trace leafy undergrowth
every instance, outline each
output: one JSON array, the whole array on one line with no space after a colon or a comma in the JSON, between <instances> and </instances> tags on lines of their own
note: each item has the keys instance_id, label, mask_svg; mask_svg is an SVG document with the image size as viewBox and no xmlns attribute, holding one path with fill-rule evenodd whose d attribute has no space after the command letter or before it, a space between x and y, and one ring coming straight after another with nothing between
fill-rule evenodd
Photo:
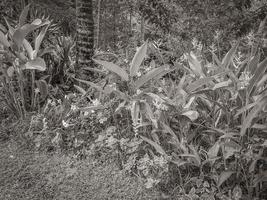
<instances>
[{"instance_id":1,"label":"leafy undergrowth","mask_svg":"<svg viewBox=\"0 0 267 200\"><path fill-rule=\"evenodd\" d=\"M149 197L140 183L136 178L126 176L124 172L119 170L118 169L115 163L109 162L101 163L97 162L92 158L88 158L80 161L71 159L70 157L59 154L50 155L46 154L32 152L18 145L15 141L9 141L7 142L1 142L0 147L0 199L10 200L27 199L49 200L52 199L62 200L73 199L126 199L154 199L150 193Z\"/></svg>"},{"instance_id":2,"label":"leafy undergrowth","mask_svg":"<svg viewBox=\"0 0 267 200\"><path fill-rule=\"evenodd\" d=\"M36 151L30 146L31 142L26 140L23 135L28 126L28 122L24 121L19 123L6 122L4 126L0 127L1 136L0 141L0 199L7 200L43 200L92 199L96 200L111 199L121 199L125 200L130 199L156 199L160 196L156 192L152 192L144 189L140 180L135 177L127 176L124 171L120 170L112 158L101 161L89 156L85 159L80 160L74 159L71 155L67 155L62 153L51 153Z\"/></svg>"}]
</instances>

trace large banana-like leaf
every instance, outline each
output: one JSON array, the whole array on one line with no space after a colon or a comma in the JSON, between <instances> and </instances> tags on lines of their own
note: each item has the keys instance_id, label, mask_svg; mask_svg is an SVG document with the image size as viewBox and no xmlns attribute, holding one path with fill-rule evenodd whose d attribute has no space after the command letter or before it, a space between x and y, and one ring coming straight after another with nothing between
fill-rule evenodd
<instances>
[{"instance_id":1,"label":"large banana-like leaf","mask_svg":"<svg viewBox=\"0 0 267 200\"><path fill-rule=\"evenodd\" d=\"M90 86L94 88L103 93L104 93L104 90L101 88L103 87L101 87L96 84L92 82L80 79L76 78L75 79L80 82Z\"/></svg>"},{"instance_id":2,"label":"large banana-like leaf","mask_svg":"<svg viewBox=\"0 0 267 200\"><path fill-rule=\"evenodd\" d=\"M34 58L33 52L34 54L34 52L32 47L30 43L25 39L23 41L23 45L25 49L27 52L29 59L33 60Z\"/></svg>"},{"instance_id":3,"label":"large banana-like leaf","mask_svg":"<svg viewBox=\"0 0 267 200\"><path fill-rule=\"evenodd\" d=\"M131 63L130 68L130 76L132 76L132 77L136 75L140 67L140 66L146 55L147 49L147 42L145 42L137 51Z\"/></svg>"},{"instance_id":4,"label":"large banana-like leaf","mask_svg":"<svg viewBox=\"0 0 267 200\"><path fill-rule=\"evenodd\" d=\"M46 64L44 60L42 58L38 57L37 58L33 60L29 60L28 63L27 61L23 68L24 69L29 69L34 70L45 71L46 69Z\"/></svg>"},{"instance_id":5,"label":"large banana-like leaf","mask_svg":"<svg viewBox=\"0 0 267 200\"><path fill-rule=\"evenodd\" d=\"M114 73L115 73L120 76L123 80L128 81L129 79L129 77L126 71L117 65L113 63L105 61L104 61L93 59L95 62L101 65L108 70Z\"/></svg>"},{"instance_id":6,"label":"large banana-like leaf","mask_svg":"<svg viewBox=\"0 0 267 200\"><path fill-rule=\"evenodd\" d=\"M0 31L0 43L5 46L8 47L10 47L10 43L8 41L6 37L2 31Z\"/></svg>"},{"instance_id":7,"label":"large banana-like leaf","mask_svg":"<svg viewBox=\"0 0 267 200\"><path fill-rule=\"evenodd\" d=\"M168 156L167 155L165 151L160 145L148 138L143 136L140 136L144 141L150 144L150 145L154 147L157 152L164 156Z\"/></svg>"},{"instance_id":8,"label":"large banana-like leaf","mask_svg":"<svg viewBox=\"0 0 267 200\"><path fill-rule=\"evenodd\" d=\"M47 26L43 27L39 34L35 39L35 50L36 54L37 54L39 50L41 44L46 33L49 26L48 24ZM34 55L36 56L38 55Z\"/></svg>"},{"instance_id":9,"label":"large banana-like leaf","mask_svg":"<svg viewBox=\"0 0 267 200\"><path fill-rule=\"evenodd\" d=\"M232 61L236 51L239 44L239 42L237 42L227 53L223 59L222 62L222 67L228 69L229 66Z\"/></svg>"},{"instance_id":10,"label":"large banana-like leaf","mask_svg":"<svg viewBox=\"0 0 267 200\"><path fill-rule=\"evenodd\" d=\"M252 93L253 89L265 74L265 72L267 69L267 58L266 58L258 65L257 69L256 69L254 74L249 83L249 85L247 89L248 95L250 95Z\"/></svg>"},{"instance_id":11,"label":"large banana-like leaf","mask_svg":"<svg viewBox=\"0 0 267 200\"><path fill-rule=\"evenodd\" d=\"M131 107L131 115L134 127L135 126L138 124L138 123L140 111L140 105L138 101L133 101Z\"/></svg>"},{"instance_id":12,"label":"large banana-like leaf","mask_svg":"<svg viewBox=\"0 0 267 200\"><path fill-rule=\"evenodd\" d=\"M17 45L17 46L21 46L23 41L28 34L38 28L45 25L49 24L49 22L48 20L44 20L36 19L30 24L26 24L21 27L16 28L13 35L13 39Z\"/></svg>"},{"instance_id":13,"label":"large banana-like leaf","mask_svg":"<svg viewBox=\"0 0 267 200\"><path fill-rule=\"evenodd\" d=\"M19 27L23 26L25 23L27 19L28 14L30 6L30 4L26 6L21 13L19 19Z\"/></svg>"},{"instance_id":14,"label":"large banana-like leaf","mask_svg":"<svg viewBox=\"0 0 267 200\"><path fill-rule=\"evenodd\" d=\"M152 79L158 77L159 75L163 76L165 74L169 72L169 66L166 66L162 67L156 68L150 71L146 74L142 76L137 80L136 80L134 84L137 89L139 88Z\"/></svg>"},{"instance_id":15,"label":"large banana-like leaf","mask_svg":"<svg viewBox=\"0 0 267 200\"><path fill-rule=\"evenodd\" d=\"M259 113L264 107L267 103L267 98L266 96L262 98L257 105L254 106L252 110L251 110L243 121L243 123L241 127L240 135L243 136L246 134L246 130L251 127L253 120L254 119L258 116Z\"/></svg>"},{"instance_id":16,"label":"large banana-like leaf","mask_svg":"<svg viewBox=\"0 0 267 200\"><path fill-rule=\"evenodd\" d=\"M186 55L187 59L189 63L190 68L196 75L201 77L205 77L205 74L203 72L201 62L197 59L196 55L192 52L191 53Z\"/></svg>"}]
</instances>

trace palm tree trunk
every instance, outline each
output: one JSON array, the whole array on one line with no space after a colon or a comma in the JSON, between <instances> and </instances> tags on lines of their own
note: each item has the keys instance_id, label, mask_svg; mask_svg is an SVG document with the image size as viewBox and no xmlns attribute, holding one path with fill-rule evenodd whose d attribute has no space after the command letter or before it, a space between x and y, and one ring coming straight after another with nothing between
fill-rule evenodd
<instances>
[{"instance_id":1,"label":"palm tree trunk","mask_svg":"<svg viewBox=\"0 0 267 200\"><path fill-rule=\"evenodd\" d=\"M78 77L83 78L80 76L82 73L82 68L87 67L92 67L93 63L92 61L92 57L94 53L94 30L93 9L93 5L92 0L76 0L76 17L77 22L76 27L77 31L76 46L77 53L76 57L78 72Z\"/></svg>"}]
</instances>

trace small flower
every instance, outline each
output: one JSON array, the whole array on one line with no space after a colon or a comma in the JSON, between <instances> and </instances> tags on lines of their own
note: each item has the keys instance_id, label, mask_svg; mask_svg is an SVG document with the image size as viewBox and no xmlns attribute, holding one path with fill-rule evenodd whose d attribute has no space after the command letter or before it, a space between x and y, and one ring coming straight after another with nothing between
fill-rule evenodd
<instances>
[{"instance_id":1,"label":"small flower","mask_svg":"<svg viewBox=\"0 0 267 200\"><path fill-rule=\"evenodd\" d=\"M100 101L97 99L96 99L92 101L93 105L96 106L100 105Z\"/></svg>"},{"instance_id":2,"label":"small flower","mask_svg":"<svg viewBox=\"0 0 267 200\"><path fill-rule=\"evenodd\" d=\"M142 91L139 89L138 88L136 92L138 96L140 94L141 94Z\"/></svg>"},{"instance_id":3,"label":"small flower","mask_svg":"<svg viewBox=\"0 0 267 200\"><path fill-rule=\"evenodd\" d=\"M67 128L71 125L66 122L67 121L62 120L62 125L66 128Z\"/></svg>"},{"instance_id":4,"label":"small flower","mask_svg":"<svg viewBox=\"0 0 267 200\"><path fill-rule=\"evenodd\" d=\"M77 111L78 109L78 107L76 105L72 104L71 107L72 112L73 111Z\"/></svg>"},{"instance_id":5,"label":"small flower","mask_svg":"<svg viewBox=\"0 0 267 200\"><path fill-rule=\"evenodd\" d=\"M87 112L86 110L84 113L84 116L88 116L89 114L88 110Z\"/></svg>"},{"instance_id":6,"label":"small flower","mask_svg":"<svg viewBox=\"0 0 267 200\"><path fill-rule=\"evenodd\" d=\"M159 87L158 90L159 92L163 92L163 91L162 87Z\"/></svg>"},{"instance_id":7,"label":"small flower","mask_svg":"<svg viewBox=\"0 0 267 200\"><path fill-rule=\"evenodd\" d=\"M137 77L141 77L142 73L141 75L141 72L137 72L136 76L137 74Z\"/></svg>"},{"instance_id":8,"label":"small flower","mask_svg":"<svg viewBox=\"0 0 267 200\"><path fill-rule=\"evenodd\" d=\"M102 124L107 121L107 118L106 117L102 117L102 119L101 117L99 121L100 123L101 124Z\"/></svg>"},{"instance_id":9,"label":"small flower","mask_svg":"<svg viewBox=\"0 0 267 200\"><path fill-rule=\"evenodd\" d=\"M40 92L39 88L35 88L34 91L36 94L40 93Z\"/></svg>"}]
</instances>

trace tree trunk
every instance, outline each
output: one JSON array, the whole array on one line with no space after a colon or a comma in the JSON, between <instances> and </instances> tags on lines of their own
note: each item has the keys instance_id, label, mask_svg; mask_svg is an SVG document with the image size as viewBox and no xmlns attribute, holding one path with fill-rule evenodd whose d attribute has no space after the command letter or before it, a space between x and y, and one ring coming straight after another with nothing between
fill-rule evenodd
<instances>
[{"instance_id":1,"label":"tree trunk","mask_svg":"<svg viewBox=\"0 0 267 200\"><path fill-rule=\"evenodd\" d=\"M82 72L82 68L87 67L93 67L92 57L94 53L94 30L93 9L93 5L92 0L76 0L76 18L77 22L76 27L77 31L76 44L77 55L76 59L77 63L78 77L82 78L81 76Z\"/></svg>"},{"instance_id":2,"label":"tree trunk","mask_svg":"<svg viewBox=\"0 0 267 200\"><path fill-rule=\"evenodd\" d=\"M100 47L99 46L100 34L100 23L101 9L101 0L98 0L98 9L97 24L97 29L96 44L96 48Z\"/></svg>"}]
</instances>

